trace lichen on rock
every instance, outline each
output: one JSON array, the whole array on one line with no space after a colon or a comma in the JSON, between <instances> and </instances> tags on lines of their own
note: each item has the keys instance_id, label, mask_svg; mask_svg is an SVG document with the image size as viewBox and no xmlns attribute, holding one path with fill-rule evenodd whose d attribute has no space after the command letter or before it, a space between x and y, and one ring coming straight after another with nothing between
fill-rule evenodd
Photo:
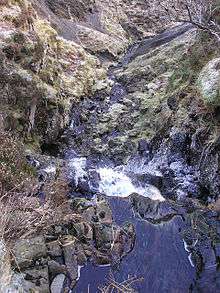
<instances>
[{"instance_id":1,"label":"lichen on rock","mask_svg":"<svg viewBox=\"0 0 220 293\"><path fill-rule=\"evenodd\" d=\"M198 88L201 93L201 96L204 102L207 106L217 107L220 106L220 58L215 58L207 63L204 67L200 73L198 80Z\"/></svg>"}]
</instances>

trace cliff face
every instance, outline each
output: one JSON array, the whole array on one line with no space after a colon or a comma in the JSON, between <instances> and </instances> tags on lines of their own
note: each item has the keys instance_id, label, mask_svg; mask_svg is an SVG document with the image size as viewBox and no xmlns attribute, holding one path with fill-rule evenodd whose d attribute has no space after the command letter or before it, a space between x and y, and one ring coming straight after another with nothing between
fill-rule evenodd
<instances>
[{"instance_id":1,"label":"cliff face","mask_svg":"<svg viewBox=\"0 0 220 293\"><path fill-rule=\"evenodd\" d=\"M2 127L6 130L10 130L33 139L32 133L38 142L43 140L48 141L55 140L58 134L69 122L69 112L73 104L82 96L94 91L94 86L98 80L103 80L105 76L105 70L101 68L99 60L85 51L83 47L72 41L68 41L59 36L56 30L52 28L48 21L40 17L34 9L25 1L16 1L6 5L1 6L2 9L0 22L1 30L0 36L1 42L1 110Z\"/></svg>"}]
</instances>

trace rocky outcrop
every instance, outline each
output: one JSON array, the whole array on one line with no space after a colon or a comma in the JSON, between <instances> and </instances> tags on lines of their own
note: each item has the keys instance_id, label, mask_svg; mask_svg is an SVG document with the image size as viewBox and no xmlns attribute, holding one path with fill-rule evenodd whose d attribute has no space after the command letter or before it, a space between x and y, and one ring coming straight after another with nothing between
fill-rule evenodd
<instances>
[{"instance_id":1,"label":"rocky outcrop","mask_svg":"<svg viewBox=\"0 0 220 293\"><path fill-rule=\"evenodd\" d=\"M89 51L105 59L115 59L118 55L124 51L130 42L141 38L153 35L157 31L161 30L170 25L168 20L163 19L163 24L157 20L155 15L154 6L142 0L129 1L115 0L110 2L106 0L89 0L85 1L77 0L59 1L41 0L37 2L32 1L34 6L39 12L42 15L50 20L64 38L75 41Z\"/></svg>"},{"instance_id":2,"label":"rocky outcrop","mask_svg":"<svg viewBox=\"0 0 220 293\"><path fill-rule=\"evenodd\" d=\"M80 97L89 93L95 90L95 83L99 80L103 80L105 76L105 70L101 68L98 59L90 55L79 45L72 41L67 41L59 36L58 34L45 19L41 19L35 14L35 10L27 10L31 7L26 5L24 1L23 5L15 4L8 7L4 7L1 16L1 25L2 29L1 38L1 99L3 123L4 128L26 136L30 140L36 142L41 141L50 142L55 140L60 132L69 124L69 114L73 104L77 102ZM22 13L29 15L27 19L18 27L15 26L17 20L20 19Z\"/></svg>"},{"instance_id":3,"label":"rocky outcrop","mask_svg":"<svg viewBox=\"0 0 220 293\"><path fill-rule=\"evenodd\" d=\"M108 204L102 197L98 197L96 201L91 201L83 199L74 199L71 204L73 214L66 217L65 221L59 225L50 226L44 235L17 240L12 249L14 272L10 270L8 274L9 281L8 288L4 279L2 281L9 291L15 288L19 288L27 292L34 290L41 293L52 292L61 292L65 289L73 289L79 277L80 271L80 267L85 265L89 260L96 265L112 265L117 264L133 249L135 238L135 233L133 225L128 223L121 227L113 224L112 213ZM5 264L4 257L1 261Z\"/></svg>"},{"instance_id":4,"label":"rocky outcrop","mask_svg":"<svg viewBox=\"0 0 220 293\"><path fill-rule=\"evenodd\" d=\"M216 58L216 59L211 60L202 70L199 76L198 82L198 86L203 100L206 105L216 107L220 106L220 58Z\"/></svg>"}]
</instances>

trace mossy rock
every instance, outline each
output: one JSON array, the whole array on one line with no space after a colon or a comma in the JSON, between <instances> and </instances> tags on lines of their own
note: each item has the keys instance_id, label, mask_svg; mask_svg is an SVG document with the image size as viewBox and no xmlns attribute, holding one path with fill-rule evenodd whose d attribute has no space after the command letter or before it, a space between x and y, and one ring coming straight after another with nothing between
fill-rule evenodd
<instances>
[{"instance_id":1,"label":"mossy rock","mask_svg":"<svg viewBox=\"0 0 220 293\"><path fill-rule=\"evenodd\" d=\"M202 70L199 76L198 81L198 88L201 94L201 96L204 102L207 106L211 106L216 107L220 106L220 58L216 58L212 60L202 69Z\"/></svg>"}]
</instances>

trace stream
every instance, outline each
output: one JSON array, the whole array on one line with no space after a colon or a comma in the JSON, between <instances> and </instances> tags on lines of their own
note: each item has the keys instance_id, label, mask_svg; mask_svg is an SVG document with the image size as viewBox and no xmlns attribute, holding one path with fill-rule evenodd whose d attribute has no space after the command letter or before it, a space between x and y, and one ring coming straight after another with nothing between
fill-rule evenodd
<instances>
[{"instance_id":1,"label":"stream","mask_svg":"<svg viewBox=\"0 0 220 293\"><path fill-rule=\"evenodd\" d=\"M77 148L73 138L77 135L82 137L82 144L88 146L85 130L87 126L80 122L77 109L74 114L70 127L67 132L72 145L65 153L70 180L74 181L74 186L80 186L88 198L94 199L97 193L104 194L110 205L113 215L114 222L119 225L128 222L134 224L136 235L136 240L132 251L121 260L117 265L110 266L96 266L89 262L80 271L80 276L75 289L71 292L82 293L90 292L92 293L99 292L99 288L104 284L110 275L118 282L134 277L142 280L134 285L136 291L141 293L188 292L217 292L220 287L219 272L217 268L216 258L212 255L213 251L207 248L205 252L206 258L202 264L202 270L199 270L194 256L201 247L198 239L194 239L190 245L184 239L182 233L190 227L188 218L182 211L169 218L163 219L157 223L152 223L134 209L129 196L136 193L144 199L148 198L159 203L165 203L166 199L162 194L159 184L154 183L162 177L159 166L166 163L166 149L160 152L152 159L147 154L134 156L125 164L118 164L106 158L100 157L87 157L81 154L81 148ZM127 55L123 57L120 66L127 63L131 59L154 47L167 42L186 31L188 27L177 32L167 33L160 36L155 40L145 40L142 47L137 44L130 49ZM105 105L102 100L95 104L104 111L119 101L125 93L123 86L115 81L114 74L111 78L114 84L110 97ZM187 167L180 160L173 164L174 172L181 169L180 176L189 178L192 170ZM95 123L97 114L95 111L90 118ZM72 197L80 195L73 191ZM168 209L164 208L162 212L166 213ZM81 107L85 107L83 101ZM183 168L187 169L185 174ZM108 135L115 135L114 132Z\"/></svg>"},{"instance_id":2,"label":"stream","mask_svg":"<svg viewBox=\"0 0 220 293\"><path fill-rule=\"evenodd\" d=\"M136 242L133 251L124 258L118 267L102 266L95 266L90 263L81 269L81 276L74 291L78 293L93 292L97 292L101 284L104 284L109 275L113 275L118 282L122 282L130 277L143 278L143 281L138 284L136 288L138 292L186 292L193 282L195 274L195 269L193 264L190 260L189 255L184 245L184 241L180 235L181 228L185 226L182 217L176 217L169 222L158 225L154 225L143 220L135 214L131 206L128 196L132 193L136 192L140 194L144 197L149 197L155 200L165 201L158 189L152 185L148 184L144 186L140 184L135 185L132 181L126 174L126 168L118 167L114 168L106 167L98 167L96 171L100 174L99 191L107 196L113 212L113 217L115 222L120 225L128 221L135 226L136 236ZM86 175L89 170L86 171L86 162L85 158L74 158L70 164L77 171L75 177L78 180Z\"/></svg>"}]
</instances>

